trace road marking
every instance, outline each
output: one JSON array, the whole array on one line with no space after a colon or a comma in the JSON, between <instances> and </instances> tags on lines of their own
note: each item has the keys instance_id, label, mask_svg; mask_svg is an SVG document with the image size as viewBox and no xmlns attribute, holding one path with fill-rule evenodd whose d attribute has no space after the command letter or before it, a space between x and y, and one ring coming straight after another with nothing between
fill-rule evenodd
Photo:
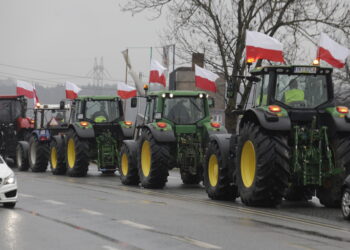
<instances>
[{"instance_id":1,"label":"road marking","mask_svg":"<svg viewBox=\"0 0 350 250\"><path fill-rule=\"evenodd\" d=\"M118 222L122 224L130 226L136 228L146 230L154 230L154 228L149 226L137 223L127 220L119 220Z\"/></svg>"},{"instance_id":2,"label":"road marking","mask_svg":"<svg viewBox=\"0 0 350 250\"><path fill-rule=\"evenodd\" d=\"M201 241L193 239L186 237L184 237L172 236L172 238L182 241L186 243L188 243L196 246L199 247L207 249L222 249L221 247L214 245Z\"/></svg>"},{"instance_id":3,"label":"road marking","mask_svg":"<svg viewBox=\"0 0 350 250\"><path fill-rule=\"evenodd\" d=\"M28 198L34 198L34 196L32 195L27 194L19 193L20 196Z\"/></svg>"},{"instance_id":4,"label":"road marking","mask_svg":"<svg viewBox=\"0 0 350 250\"><path fill-rule=\"evenodd\" d=\"M88 214L92 215L96 215L100 216L104 214L101 213L96 211L90 210L84 208L79 211L81 211Z\"/></svg>"},{"instance_id":5,"label":"road marking","mask_svg":"<svg viewBox=\"0 0 350 250\"><path fill-rule=\"evenodd\" d=\"M51 200L43 200L44 202L49 203L55 205L65 205L65 203L59 201Z\"/></svg>"},{"instance_id":6,"label":"road marking","mask_svg":"<svg viewBox=\"0 0 350 250\"><path fill-rule=\"evenodd\" d=\"M116 248L110 246L104 245L106 246L101 247L107 250L118 250L120 249Z\"/></svg>"}]
</instances>

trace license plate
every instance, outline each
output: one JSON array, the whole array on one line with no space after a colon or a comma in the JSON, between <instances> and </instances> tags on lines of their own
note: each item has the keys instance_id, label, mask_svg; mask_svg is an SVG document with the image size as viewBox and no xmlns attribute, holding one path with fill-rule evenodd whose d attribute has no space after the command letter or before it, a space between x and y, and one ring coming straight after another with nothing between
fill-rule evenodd
<instances>
[{"instance_id":1,"label":"license plate","mask_svg":"<svg viewBox=\"0 0 350 250\"><path fill-rule=\"evenodd\" d=\"M317 68L315 67L295 67L294 69L294 73L299 73L312 74L316 74L317 72Z\"/></svg>"}]
</instances>

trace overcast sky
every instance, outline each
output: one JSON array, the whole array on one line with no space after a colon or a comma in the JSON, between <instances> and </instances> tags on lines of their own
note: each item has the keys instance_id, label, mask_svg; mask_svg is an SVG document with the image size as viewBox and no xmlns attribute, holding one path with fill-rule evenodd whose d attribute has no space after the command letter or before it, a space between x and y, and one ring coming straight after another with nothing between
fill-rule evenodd
<instances>
[{"instance_id":1,"label":"overcast sky","mask_svg":"<svg viewBox=\"0 0 350 250\"><path fill-rule=\"evenodd\" d=\"M165 26L164 18L153 21L149 21L150 13L133 16L129 13L125 13L120 10L120 4L124 4L126 0L0 0L0 64L4 64L61 73L85 76L88 72L92 70L94 58L103 56L105 68L109 71L114 79L123 80L125 76L125 64L120 52L128 47L141 46L160 46L159 34ZM0 65L0 79L6 79L9 74L20 79L40 78L63 83L65 79L81 84L92 82L88 79L71 78L12 68ZM150 49L130 49L131 60L137 71L147 72L149 67ZM159 53L155 50L154 55L159 57ZM48 84L55 84L53 81Z\"/></svg>"}]
</instances>

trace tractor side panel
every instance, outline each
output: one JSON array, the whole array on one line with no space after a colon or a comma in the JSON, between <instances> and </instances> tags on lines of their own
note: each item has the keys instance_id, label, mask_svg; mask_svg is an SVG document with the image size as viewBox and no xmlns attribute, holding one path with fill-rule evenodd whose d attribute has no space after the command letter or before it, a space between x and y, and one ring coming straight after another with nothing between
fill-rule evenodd
<instances>
[{"instance_id":1,"label":"tractor side panel","mask_svg":"<svg viewBox=\"0 0 350 250\"><path fill-rule=\"evenodd\" d=\"M154 126L154 124L148 124L144 126L149 129L151 132L156 141L161 142L176 142L176 138L173 130L171 129L163 130L165 129L159 129Z\"/></svg>"},{"instance_id":2,"label":"tractor side panel","mask_svg":"<svg viewBox=\"0 0 350 250\"><path fill-rule=\"evenodd\" d=\"M240 122L240 127L242 127L244 123L248 122L249 121L258 122L263 128L267 130L280 131L290 131L291 129L291 122L289 117L287 116L279 117L278 115L272 114L266 111L257 109L249 109L244 115L241 121Z\"/></svg>"}]
</instances>

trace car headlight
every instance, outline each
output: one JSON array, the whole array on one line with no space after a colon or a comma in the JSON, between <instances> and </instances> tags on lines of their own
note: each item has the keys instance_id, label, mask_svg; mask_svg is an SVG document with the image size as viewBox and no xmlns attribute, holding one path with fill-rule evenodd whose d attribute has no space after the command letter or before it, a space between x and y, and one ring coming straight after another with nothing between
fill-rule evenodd
<instances>
[{"instance_id":1,"label":"car headlight","mask_svg":"<svg viewBox=\"0 0 350 250\"><path fill-rule=\"evenodd\" d=\"M11 174L11 175L5 178L4 181L4 185L11 184L17 183L16 182L16 178L14 174Z\"/></svg>"}]
</instances>

